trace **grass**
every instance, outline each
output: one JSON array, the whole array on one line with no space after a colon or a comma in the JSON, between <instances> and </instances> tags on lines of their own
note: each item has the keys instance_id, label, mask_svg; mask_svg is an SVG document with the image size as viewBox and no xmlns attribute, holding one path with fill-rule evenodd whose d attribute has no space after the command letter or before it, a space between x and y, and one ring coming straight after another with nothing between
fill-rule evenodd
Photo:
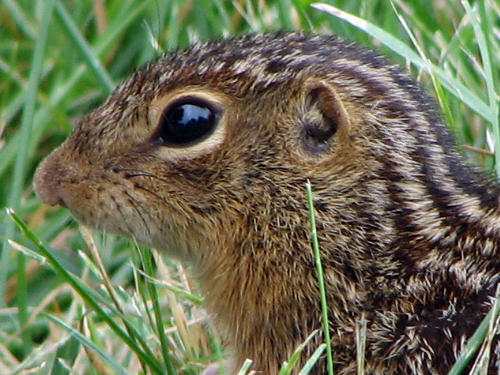
<instances>
[{"instance_id":1,"label":"grass","mask_svg":"<svg viewBox=\"0 0 500 375\"><path fill-rule=\"evenodd\" d=\"M310 215L312 246L316 263L319 294L321 298L322 322L322 327L329 327L328 304L328 299L327 299L323 268L321 260L319 241L317 231L315 214L314 203L314 197L310 181L307 181L306 188L309 211ZM328 375L334 375L333 352L331 345L330 334L330 329L324 329L324 339L326 343L326 354Z\"/></svg>"},{"instance_id":2,"label":"grass","mask_svg":"<svg viewBox=\"0 0 500 375\"><path fill-rule=\"evenodd\" d=\"M169 49L186 46L194 41L247 32L286 28L336 32L342 36L379 49L409 69L438 99L447 120L472 162L479 164L487 171L500 175L500 152L493 156L492 145L500 143L498 107L500 60L499 4L495 1L385 1L339 0L331 3L334 7L314 4L305 0L234 1L184 0L109 0L105 2L85 0L3 0L0 4L0 183L0 207L11 207L27 224L26 229L33 233L36 247L2 208L0 215L0 373L102 374L173 373L194 374L225 355L218 338L199 307L200 300L186 270L175 261L163 259L147 249L140 249L121 238L107 234L82 235L67 210L47 208L34 196L31 181L36 165L69 134L75 118L98 105L118 82L144 63Z\"/></svg>"}]
</instances>

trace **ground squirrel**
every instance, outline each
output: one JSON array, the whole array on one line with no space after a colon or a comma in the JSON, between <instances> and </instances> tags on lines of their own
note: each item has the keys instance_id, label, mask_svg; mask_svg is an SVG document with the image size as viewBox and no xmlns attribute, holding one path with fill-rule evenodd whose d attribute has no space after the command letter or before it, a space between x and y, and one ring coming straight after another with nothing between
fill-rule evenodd
<instances>
[{"instance_id":1,"label":"ground squirrel","mask_svg":"<svg viewBox=\"0 0 500 375\"><path fill-rule=\"evenodd\" d=\"M365 374L446 374L465 344L490 308L500 274L500 233L499 190L495 182L466 165L432 101L404 71L376 53L334 37L295 32L245 36L195 45L186 51L170 53L144 67L118 87L102 106L83 118L67 141L44 161L35 175L36 190L45 203L68 207L77 219L96 228L129 235L142 243L155 246L191 264L203 294L206 307L232 352L232 372L248 357L254 360L253 369L274 375L300 343L322 326L315 260L311 248L306 182L312 183L327 293L336 375L356 373L355 327L363 313L367 323ZM302 356L306 359L323 339L319 333ZM324 362L317 365L314 374L324 374Z\"/></svg>"}]
</instances>

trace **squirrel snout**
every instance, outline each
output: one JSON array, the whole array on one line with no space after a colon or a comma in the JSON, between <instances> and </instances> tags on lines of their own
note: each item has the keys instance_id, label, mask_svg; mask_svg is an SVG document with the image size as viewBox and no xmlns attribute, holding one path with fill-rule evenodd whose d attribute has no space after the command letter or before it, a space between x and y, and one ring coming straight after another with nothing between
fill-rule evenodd
<instances>
[{"instance_id":1,"label":"squirrel snout","mask_svg":"<svg viewBox=\"0 0 500 375\"><path fill-rule=\"evenodd\" d=\"M64 174L58 166L59 162L52 157L49 157L39 166L35 174L34 183L34 187L37 194L43 202L52 206L60 205L59 206L67 207L62 195L60 185L61 179L61 175Z\"/></svg>"}]
</instances>

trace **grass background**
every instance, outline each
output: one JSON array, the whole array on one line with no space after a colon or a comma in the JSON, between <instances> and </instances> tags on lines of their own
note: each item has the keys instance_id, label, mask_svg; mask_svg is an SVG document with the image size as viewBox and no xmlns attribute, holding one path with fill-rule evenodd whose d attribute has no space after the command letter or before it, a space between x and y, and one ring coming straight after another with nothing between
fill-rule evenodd
<instances>
[{"instance_id":1,"label":"grass background","mask_svg":"<svg viewBox=\"0 0 500 375\"><path fill-rule=\"evenodd\" d=\"M39 374L176 373L195 374L224 355L217 336L207 322L188 271L175 261L158 257L147 249L130 250L134 245L114 235L82 232L66 210L44 206L34 194L31 182L36 165L68 135L76 118L99 104L120 80L163 51L186 46L195 41L256 31L283 29L301 29L335 33L386 53L395 61L406 66L436 97L442 106L447 120L470 159L489 172L498 174L492 145L499 142L498 113L500 50L500 7L497 1L361 0L329 1L331 5L347 13L329 14L305 0L231 1L189 0L66 0L0 0L0 207L12 207L47 248L36 249L3 208L0 215L0 374ZM368 25L353 16L369 21Z\"/></svg>"}]
</instances>

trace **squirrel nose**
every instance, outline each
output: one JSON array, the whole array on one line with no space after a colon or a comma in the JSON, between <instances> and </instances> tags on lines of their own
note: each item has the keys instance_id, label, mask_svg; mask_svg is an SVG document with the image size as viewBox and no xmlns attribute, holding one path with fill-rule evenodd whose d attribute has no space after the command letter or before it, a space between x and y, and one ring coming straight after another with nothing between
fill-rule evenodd
<instances>
[{"instance_id":1,"label":"squirrel nose","mask_svg":"<svg viewBox=\"0 0 500 375\"><path fill-rule=\"evenodd\" d=\"M67 207L67 205L62 197L60 184L61 178L64 173L59 166L59 162L54 162L53 158L49 157L39 166L36 172L34 180L34 187L37 194L43 202L52 206L58 205L63 207Z\"/></svg>"}]
</instances>

